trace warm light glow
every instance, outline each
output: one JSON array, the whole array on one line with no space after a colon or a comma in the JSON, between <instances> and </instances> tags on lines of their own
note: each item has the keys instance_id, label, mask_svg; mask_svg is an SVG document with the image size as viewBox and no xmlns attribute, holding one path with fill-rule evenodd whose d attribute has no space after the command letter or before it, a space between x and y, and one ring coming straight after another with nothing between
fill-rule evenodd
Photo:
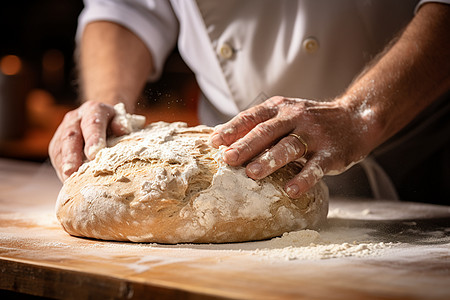
<instances>
[{"instance_id":1,"label":"warm light glow","mask_svg":"<svg viewBox=\"0 0 450 300\"><path fill-rule=\"evenodd\" d=\"M64 56L61 51L54 49L52 49L45 52L43 57L42 64L45 71L52 72L58 71L64 68Z\"/></svg>"},{"instance_id":2,"label":"warm light glow","mask_svg":"<svg viewBox=\"0 0 450 300\"><path fill-rule=\"evenodd\" d=\"M26 101L27 107L28 109L33 110L44 110L50 106L54 105L55 104L55 100L54 98L48 91L40 89L33 89L28 93Z\"/></svg>"},{"instance_id":3,"label":"warm light glow","mask_svg":"<svg viewBox=\"0 0 450 300\"><path fill-rule=\"evenodd\" d=\"M0 62L0 69L3 74L8 75L15 75L19 73L22 67L22 63L19 57L15 55L7 55L2 58Z\"/></svg>"},{"instance_id":4,"label":"warm light glow","mask_svg":"<svg viewBox=\"0 0 450 300\"><path fill-rule=\"evenodd\" d=\"M53 114L54 112L55 100L53 96L47 91L42 89L32 89L28 94L26 99L26 103L27 119L31 126L38 127L47 128L56 122L56 126L58 123L58 118L54 118Z\"/></svg>"}]
</instances>

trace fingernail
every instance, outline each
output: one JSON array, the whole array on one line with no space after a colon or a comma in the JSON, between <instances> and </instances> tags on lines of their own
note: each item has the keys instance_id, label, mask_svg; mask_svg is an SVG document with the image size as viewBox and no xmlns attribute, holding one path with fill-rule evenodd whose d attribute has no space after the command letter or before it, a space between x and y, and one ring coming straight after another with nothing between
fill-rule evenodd
<instances>
[{"instance_id":1,"label":"fingernail","mask_svg":"<svg viewBox=\"0 0 450 300\"><path fill-rule=\"evenodd\" d=\"M257 162L253 163L252 163L247 166L248 171L252 174L256 176L257 176L261 173L262 169L262 167L260 163L255 163Z\"/></svg>"},{"instance_id":2,"label":"fingernail","mask_svg":"<svg viewBox=\"0 0 450 300\"><path fill-rule=\"evenodd\" d=\"M237 150L235 149L227 149L224 153L224 160L229 163L232 163L237 161L239 157L239 154Z\"/></svg>"},{"instance_id":3,"label":"fingernail","mask_svg":"<svg viewBox=\"0 0 450 300\"><path fill-rule=\"evenodd\" d=\"M292 184L288 186L287 185L286 192L289 196L289 197L294 198L296 197L299 191L299 188L297 184Z\"/></svg>"}]
</instances>

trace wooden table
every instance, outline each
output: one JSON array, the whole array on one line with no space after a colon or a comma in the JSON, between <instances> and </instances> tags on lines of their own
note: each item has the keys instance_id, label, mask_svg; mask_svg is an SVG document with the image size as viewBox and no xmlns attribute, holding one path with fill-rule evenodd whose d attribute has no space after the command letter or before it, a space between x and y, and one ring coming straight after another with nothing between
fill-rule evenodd
<instances>
[{"instance_id":1,"label":"wooden table","mask_svg":"<svg viewBox=\"0 0 450 300\"><path fill-rule=\"evenodd\" d=\"M0 159L0 289L46 297L71 299L102 298L169 299L178 298L201 299L227 298L250 299L450 299L450 207L394 202L350 201L343 199L333 199L330 209L329 225L321 234L340 228L344 230L365 232L368 238L375 241L396 242L394 246L374 256L350 257L324 259L297 259L287 260L283 257L264 256L256 249L263 249L268 242L216 245L166 245L108 242L71 237L62 230L54 215L54 204L60 185L49 164L40 165Z\"/></svg>"}]
</instances>

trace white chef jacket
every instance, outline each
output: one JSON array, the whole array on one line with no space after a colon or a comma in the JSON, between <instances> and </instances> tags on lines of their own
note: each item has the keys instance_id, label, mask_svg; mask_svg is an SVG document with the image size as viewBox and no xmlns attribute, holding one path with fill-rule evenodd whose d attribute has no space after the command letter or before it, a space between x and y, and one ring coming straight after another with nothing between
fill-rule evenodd
<instances>
[{"instance_id":1,"label":"white chef jacket","mask_svg":"<svg viewBox=\"0 0 450 300\"><path fill-rule=\"evenodd\" d=\"M418 7L428 1L406 0L399 1L385 0L342 0L338 1L320 0L152 0L85 0L85 8L80 16L77 37L78 41L86 24L98 20L112 21L127 27L143 40L152 54L155 69L149 80L156 80L161 73L166 58L177 42L180 55L195 74L198 83L205 97L200 104L200 120L209 125L225 122L240 111L255 105L272 96L276 95L325 101L330 100L342 93L364 66L410 21Z\"/></svg>"},{"instance_id":2,"label":"white chef jacket","mask_svg":"<svg viewBox=\"0 0 450 300\"><path fill-rule=\"evenodd\" d=\"M86 24L96 20L107 20L117 22L130 29L142 39L151 51L155 67L151 79L157 79L161 72L166 58L178 39L178 48L182 57L195 74L201 90L212 105L202 103L200 116L204 123L211 125L224 122L239 112L275 95L320 100L331 99L342 93L367 62L375 56L410 20L419 1L415 0L342 0L338 1L322 0L171 0L85 0L85 8L80 16L77 34L79 39Z\"/></svg>"}]
</instances>

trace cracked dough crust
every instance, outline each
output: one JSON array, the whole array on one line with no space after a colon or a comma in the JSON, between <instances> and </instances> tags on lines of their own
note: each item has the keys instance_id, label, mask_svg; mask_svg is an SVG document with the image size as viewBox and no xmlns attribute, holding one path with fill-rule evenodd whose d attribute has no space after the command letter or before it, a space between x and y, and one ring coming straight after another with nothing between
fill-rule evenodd
<instances>
[{"instance_id":1,"label":"cracked dough crust","mask_svg":"<svg viewBox=\"0 0 450 300\"><path fill-rule=\"evenodd\" d=\"M171 123L157 122L140 131L109 141L109 147L101 150L94 160L86 163L64 183L57 200L56 209L57 217L66 231L72 235L106 240L166 243L214 243L239 242L272 238L289 231L318 227L326 218L328 207L328 190L322 181L298 199L290 199L283 190L283 185L301 169L301 164L291 163L266 178L256 181L246 177L244 167L233 168L227 165L221 160L223 148L215 149L207 142L212 129L206 126L188 127L183 123Z\"/></svg>"}]
</instances>

